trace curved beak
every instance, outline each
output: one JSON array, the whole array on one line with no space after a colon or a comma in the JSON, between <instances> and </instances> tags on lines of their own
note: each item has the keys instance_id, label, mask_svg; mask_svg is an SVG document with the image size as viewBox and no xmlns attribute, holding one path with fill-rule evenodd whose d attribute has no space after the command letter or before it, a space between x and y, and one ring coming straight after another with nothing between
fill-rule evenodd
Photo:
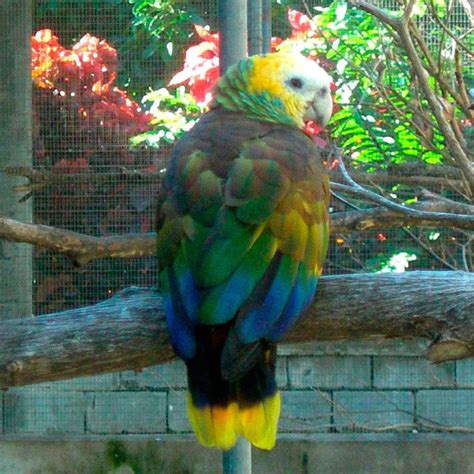
<instances>
[{"instance_id":1,"label":"curved beak","mask_svg":"<svg viewBox=\"0 0 474 474\"><path fill-rule=\"evenodd\" d=\"M333 105L332 98L329 92L323 96L319 94L309 103L305 114L303 118L304 121L316 121L320 126L324 127L329 120L332 114L333 109Z\"/></svg>"}]
</instances>

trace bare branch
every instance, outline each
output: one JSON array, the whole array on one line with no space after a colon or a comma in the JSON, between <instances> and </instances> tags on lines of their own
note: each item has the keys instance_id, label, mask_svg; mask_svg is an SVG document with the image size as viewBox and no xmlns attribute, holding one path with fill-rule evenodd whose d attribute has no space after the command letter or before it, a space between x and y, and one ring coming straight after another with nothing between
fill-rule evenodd
<instances>
[{"instance_id":1,"label":"bare branch","mask_svg":"<svg viewBox=\"0 0 474 474\"><path fill-rule=\"evenodd\" d=\"M422 240L407 228L403 228L404 232L412 238L417 244L419 246L433 258L447 268L455 271L461 269L451 264L446 260L444 259L431 249L429 245L425 244ZM465 270L469 272L469 269Z\"/></svg>"},{"instance_id":2,"label":"bare branch","mask_svg":"<svg viewBox=\"0 0 474 474\"><path fill-rule=\"evenodd\" d=\"M413 9L417 0L409 0L409 2L405 9L403 13L403 22L407 23L410 21L413 11Z\"/></svg>"},{"instance_id":3,"label":"bare branch","mask_svg":"<svg viewBox=\"0 0 474 474\"><path fill-rule=\"evenodd\" d=\"M407 225L402 227L403 231L422 248L436 260L443 265L452 270L460 270L459 267L451 264L435 252L412 232ZM474 206L470 206L463 203L458 203L442 197L442 202L447 205L449 209L461 209L461 213L465 212L470 213L474 213ZM466 244L462 246L462 251L464 263L464 270L469 272L470 270L469 266L465 257L467 249L473 239L469 238ZM351 208L361 211L361 208L357 206L353 203L346 200L332 191L333 196ZM395 217L388 222L398 222L398 216L393 216ZM435 196L434 193L426 192L427 196L431 198ZM388 224L386 228L391 227ZM420 203L424 205L427 203ZM435 204L439 204L439 202ZM389 212L391 211L385 210Z\"/></svg>"},{"instance_id":4,"label":"bare branch","mask_svg":"<svg viewBox=\"0 0 474 474\"><path fill-rule=\"evenodd\" d=\"M455 74L457 85L460 92L460 95L464 103L467 104L467 107L470 114L471 118L474 118L474 112L470 108L471 104L471 100L470 100L468 95L467 90L462 71L462 67L461 56L457 48L455 51Z\"/></svg>"},{"instance_id":5,"label":"bare branch","mask_svg":"<svg viewBox=\"0 0 474 474\"><path fill-rule=\"evenodd\" d=\"M464 151L455 134L445 117L443 106L429 85L426 71L417 53L411 37L410 31L407 26L402 25L400 32L401 39L406 51L410 58L424 94L435 116L452 154L457 164L462 171L471 191L471 195L474 195L474 170L471 161Z\"/></svg>"},{"instance_id":6,"label":"bare branch","mask_svg":"<svg viewBox=\"0 0 474 474\"><path fill-rule=\"evenodd\" d=\"M456 36L453 33L440 18L433 3L433 0L429 0L428 3L432 17L435 21L450 38L462 49L463 49L466 54L474 59L474 52Z\"/></svg>"},{"instance_id":7,"label":"bare branch","mask_svg":"<svg viewBox=\"0 0 474 474\"><path fill-rule=\"evenodd\" d=\"M344 163L340 154L336 154L339 160L339 168L343 176L351 186L348 186L337 183L331 183L331 189L360 197L380 205L389 209L415 218L427 220L435 220L439 222L450 223L455 226L461 225L465 228L474 230L474 215L466 214L455 214L440 212L429 212L421 211L412 207L404 206L391 201L376 193L368 190L361 186L352 179L345 168Z\"/></svg>"},{"instance_id":8,"label":"bare branch","mask_svg":"<svg viewBox=\"0 0 474 474\"><path fill-rule=\"evenodd\" d=\"M423 198L431 200L435 202L437 206L441 207L444 205L446 209L450 209L445 212L457 213L462 214L470 214L474 213L474 206L466 203L452 200L438 194L434 192L423 189L420 194Z\"/></svg>"},{"instance_id":9,"label":"bare branch","mask_svg":"<svg viewBox=\"0 0 474 474\"><path fill-rule=\"evenodd\" d=\"M428 62L427 69L430 74L435 77L440 86L441 90L446 94L450 95L464 112L467 117L472 116L468 109L469 103L464 101L463 96L456 92L447 81L442 73L440 65L436 63L422 35L417 27L412 22L409 26L411 34L416 40L420 48Z\"/></svg>"},{"instance_id":10,"label":"bare branch","mask_svg":"<svg viewBox=\"0 0 474 474\"><path fill-rule=\"evenodd\" d=\"M367 12L371 14L375 17L379 19L379 20L397 30L401 22L396 18L377 7L373 4L362 0L353 0L352 4Z\"/></svg>"},{"instance_id":11,"label":"bare branch","mask_svg":"<svg viewBox=\"0 0 474 474\"><path fill-rule=\"evenodd\" d=\"M15 242L26 243L50 250L59 252L71 259L78 265L83 265L93 260L101 258L133 258L155 255L156 234L152 233L142 234L126 234L115 236L97 237L89 236L71 231L48 226L23 223L0 216L0 238ZM449 224L461 229L474 230L474 222L453 218L448 221L434 217L440 215L456 215L452 213L462 210L466 212L474 206L465 205L445 199L440 199L421 202L408 208L402 207L403 211L378 208L347 212L339 212L331 215L330 229L332 233L336 233L374 229L398 228L411 225L430 227L440 227ZM356 189L333 182L332 188L359 197L363 197ZM404 210L418 211L414 215Z\"/></svg>"},{"instance_id":12,"label":"bare branch","mask_svg":"<svg viewBox=\"0 0 474 474\"><path fill-rule=\"evenodd\" d=\"M130 234L106 237L93 237L66 230L43 225L38 225L23 223L0 216L0 238L12 241L27 243L62 253L79 265L82 265L92 260L105 257L114 258L129 258L140 257L153 254L155 245L153 234Z\"/></svg>"},{"instance_id":13,"label":"bare branch","mask_svg":"<svg viewBox=\"0 0 474 474\"><path fill-rule=\"evenodd\" d=\"M0 387L17 386L48 381L129 369L137 369L171 360L174 356L168 340L161 299L155 288L130 288L120 292L112 298L92 306L31 318L22 318L0 322ZM400 337L424 337L434 341L428 354L432 361L437 362L474 356L474 274L459 272L410 272L403 274L363 274L325 277L320 280L317 298L303 319L286 338L284 342L298 342L359 339L371 336Z\"/></svg>"},{"instance_id":14,"label":"bare branch","mask_svg":"<svg viewBox=\"0 0 474 474\"><path fill-rule=\"evenodd\" d=\"M400 228L414 225L420 227L442 227L446 225L446 222L442 221L418 219L408 215L384 208L378 207L364 210L345 212L339 212L331 215L331 223L330 227L331 233L343 233L353 231L362 231L380 229ZM442 212L448 208L444 203L435 201L424 201L411 207L413 209L417 209L424 212Z\"/></svg>"},{"instance_id":15,"label":"bare branch","mask_svg":"<svg viewBox=\"0 0 474 474\"><path fill-rule=\"evenodd\" d=\"M459 141L454 131L445 115L445 111L443 105L430 86L428 79L428 73L418 53L414 43L414 35L418 34L414 29L413 25L405 16L402 22L394 18L368 2L358 0L352 3L380 20L397 31L402 46L405 50L409 58L424 95L427 100L439 126L441 131L446 139L446 143L457 165L462 171L472 197L474 194L474 168L469 157ZM456 100L463 100L453 91L452 91ZM439 83L440 77L438 73L437 79Z\"/></svg>"}]
</instances>

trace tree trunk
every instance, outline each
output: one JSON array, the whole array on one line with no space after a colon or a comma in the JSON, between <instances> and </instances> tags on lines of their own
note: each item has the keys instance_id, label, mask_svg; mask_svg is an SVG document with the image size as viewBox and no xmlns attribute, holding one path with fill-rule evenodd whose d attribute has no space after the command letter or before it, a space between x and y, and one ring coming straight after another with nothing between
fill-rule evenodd
<instances>
[{"instance_id":1,"label":"tree trunk","mask_svg":"<svg viewBox=\"0 0 474 474\"><path fill-rule=\"evenodd\" d=\"M31 48L31 0L1 0L0 5L0 30L2 34L3 43L0 49L0 166L32 166L31 117L32 113L30 52ZM3 296L0 302L0 319L17 317L32 314L32 251L30 246L0 240L0 292ZM11 191L12 186L20 184L21 178L8 177L0 173L0 215L24 222L32 222L32 211L31 202L19 204L17 198Z\"/></svg>"}]
</instances>

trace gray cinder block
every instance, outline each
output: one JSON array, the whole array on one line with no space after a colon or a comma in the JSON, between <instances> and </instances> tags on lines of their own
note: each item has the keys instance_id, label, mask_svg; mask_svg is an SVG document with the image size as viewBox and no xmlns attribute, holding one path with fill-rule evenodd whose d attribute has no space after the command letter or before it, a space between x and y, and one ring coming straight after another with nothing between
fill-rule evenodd
<instances>
[{"instance_id":1,"label":"gray cinder block","mask_svg":"<svg viewBox=\"0 0 474 474\"><path fill-rule=\"evenodd\" d=\"M121 382L121 387L130 390L136 390L150 388L169 388L173 387L178 388L186 387L187 382L186 375L186 368L183 362L178 360L172 362L151 367L144 369L140 372L127 371L122 373Z\"/></svg>"},{"instance_id":2,"label":"gray cinder block","mask_svg":"<svg viewBox=\"0 0 474 474\"><path fill-rule=\"evenodd\" d=\"M331 389L338 388L368 388L371 384L371 376L370 357L351 357L329 356L322 356L318 357L288 357L288 370L291 388L301 388L314 387Z\"/></svg>"},{"instance_id":3,"label":"gray cinder block","mask_svg":"<svg viewBox=\"0 0 474 474\"><path fill-rule=\"evenodd\" d=\"M329 393L314 390L310 391L282 391L282 404L281 417L279 425L279 431L286 432L290 431L307 432L324 432L329 430L331 415L331 405Z\"/></svg>"},{"instance_id":4,"label":"gray cinder block","mask_svg":"<svg viewBox=\"0 0 474 474\"><path fill-rule=\"evenodd\" d=\"M433 365L425 358L403 357L376 357L374 360L374 386L378 388L424 388L444 386L455 386L454 363L444 363L440 365Z\"/></svg>"},{"instance_id":5,"label":"gray cinder block","mask_svg":"<svg viewBox=\"0 0 474 474\"><path fill-rule=\"evenodd\" d=\"M436 423L446 426L456 426L461 427L474 428L474 390L421 390L416 394L417 408L417 415L421 424L426 423L428 427L436 427Z\"/></svg>"},{"instance_id":6,"label":"gray cinder block","mask_svg":"<svg viewBox=\"0 0 474 474\"><path fill-rule=\"evenodd\" d=\"M338 431L369 430L374 428L391 427L398 429L411 429L414 422L414 398L412 392L392 391L381 391L377 392L367 391L343 391L334 393L334 420L335 426Z\"/></svg>"},{"instance_id":7,"label":"gray cinder block","mask_svg":"<svg viewBox=\"0 0 474 474\"><path fill-rule=\"evenodd\" d=\"M84 394L71 392L55 392L26 389L15 389L5 394L5 411L4 415L5 425L5 433L26 434L84 434L84 413L85 407Z\"/></svg>"},{"instance_id":8,"label":"gray cinder block","mask_svg":"<svg viewBox=\"0 0 474 474\"><path fill-rule=\"evenodd\" d=\"M166 432L166 414L167 394L160 392L105 392L88 395L86 426L88 433L105 434L134 433L161 433Z\"/></svg>"}]
</instances>

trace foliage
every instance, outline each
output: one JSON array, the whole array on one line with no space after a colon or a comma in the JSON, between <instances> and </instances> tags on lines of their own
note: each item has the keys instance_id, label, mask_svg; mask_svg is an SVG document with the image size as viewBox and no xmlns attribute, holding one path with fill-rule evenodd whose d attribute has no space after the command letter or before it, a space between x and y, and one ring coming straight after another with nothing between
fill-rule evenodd
<instances>
[{"instance_id":1,"label":"foliage","mask_svg":"<svg viewBox=\"0 0 474 474\"><path fill-rule=\"evenodd\" d=\"M191 94L185 92L185 88L181 86L177 88L172 92L165 88L153 91L144 96L143 102L151 102L150 113L155 116L150 123L154 129L138 135L131 139L131 144L135 146L145 144L152 147L158 148L161 142L172 144L194 125L202 113L202 109Z\"/></svg>"},{"instance_id":2,"label":"foliage","mask_svg":"<svg viewBox=\"0 0 474 474\"><path fill-rule=\"evenodd\" d=\"M118 64L117 79L119 84L131 83L134 87L140 80L145 80L144 72L149 72L142 59L142 55L138 53L140 39L130 27L133 17L130 6L123 0L41 0L34 3L34 22L36 31L46 29L50 29L65 44L73 44L87 32L96 37L105 38L119 50L121 60Z\"/></svg>"},{"instance_id":3,"label":"foliage","mask_svg":"<svg viewBox=\"0 0 474 474\"><path fill-rule=\"evenodd\" d=\"M375 18L362 10L349 7L346 2L337 0L326 8L320 8L312 21L313 34L307 37L303 46L304 50L323 55L335 66L330 70L337 85L337 100L342 108L333 116L330 129L335 142L342 149L352 168L367 172L389 169L393 172L398 166L407 163L446 164L446 153L445 138L437 127L433 113L413 71L410 60L394 34ZM372 240L374 233L362 233L345 240L344 244L333 249L348 268L358 261L361 269L388 271L395 269L402 270L409 265L415 268L432 268L440 263L451 268L466 268L460 250L469 247L470 237L454 231L440 231L438 239L430 240L431 231L402 229L390 232L390 238ZM415 6L414 15L426 28L426 34L430 36L431 54L447 78L454 77L454 57L449 58L445 53L446 44L453 40L431 24L435 15L443 15L444 1L428 14L423 1ZM456 121L467 138L472 122L461 119L461 111L433 79L431 85L443 109L446 119ZM401 173L399 183L384 189L379 187L377 191L406 202L416 202L418 189L405 185ZM382 250L368 259L363 257L367 237L373 241L373 247ZM434 191L453 197L451 190L438 188ZM352 240L349 247L346 240Z\"/></svg>"},{"instance_id":4,"label":"foliage","mask_svg":"<svg viewBox=\"0 0 474 474\"><path fill-rule=\"evenodd\" d=\"M332 134L343 151L356 162L367 165L363 168L368 171L386 167L392 163L399 163L421 159L429 163L440 163L442 159L436 148L443 149L443 137L428 124L424 122L420 115L421 110L426 111L426 101L422 99L415 85L405 53L399 48L390 32L373 17L360 10L348 7L345 2L337 1L321 11L313 19L311 31L302 45L303 50L325 56L334 66L331 72L338 87L337 93L339 103L344 106L334 116L332 122ZM412 122L418 120L425 135L417 134Z\"/></svg>"},{"instance_id":5,"label":"foliage","mask_svg":"<svg viewBox=\"0 0 474 474\"><path fill-rule=\"evenodd\" d=\"M115 85L118 63L116 50L105 41L86 33L70 50L63 47L56 36L49 30L39 30L32 39L33 118L34 164L57 174L79 173L94 176L113 172L117 173L124 167L137 167L145 171L155 169L157 161L148 150L129 150L129 139L136 134L150 129L152 116L129 97L126 91ZM127 232L147 232L152 229L148 209L154 198L147 185L139 179L124 175L107 180L73 183L66 186L53 186L45 193L36 193L34 205L44 224L69 228L88 234L103 235ZM96 273L91 268L81 273L70 273L63 258L54 257L44 251L38 251L36 301L41 312L49 311L75 303L78 294L90 294L90 285ZM99 298L105 297L113 284L103 288L104 282L96 281L94 290ZM100 262L114 268L119 276L127 264L118 262ZM112 272L110 268L103 272Z\"/></svg>"},{"instance_id":6,"label":"foliage","mask_svg":"<svg viewBox=\"0 0 474 474\"><path fill-rule=\"evenodd\" d=\"M145 47L144 52L145 59L157 54L163 59L168 61L173 54L174 43L178 43L188 40L190 36L192 22L203 21L196 16L192 14L189 9L185 9L179 5L179 2L172 0L128 0L133 6L132 12L134 17L132 24L135 29L142 29L148 33L149 37L148 43Z\"/></svg>"},{"instance_id":7,"label":"foliage","mask_svg":"<svg viewBox=\"0 0 474 474\"><path fill-rule=\"evenodd\" d=\"M345 2L338 1L323 9L312 19L296 10L288 9L289 37L285 42L280 38L273 38L272 49L295 48L317 60L332 73L337 87L338 102L345 106L335 112L332 122L332 135L336 142L356 163L363 164L366 171L374 171L392 164L421 160L433 164L442 163L442 157L438 150L444 149L443 137L426 117L427 105L414 84L407 58L386 29L371 16L357 9L350 9ZM218 77L218 36L199 26L195 26L201 42L188 48L183 69L173 76L168 85L185 84L200 106L208 104L212 96L211 91ZM447 113L452 113L451 105L446 104ZM352 33L357 30L358 36Z\"/></svg>"}]
</instances>

